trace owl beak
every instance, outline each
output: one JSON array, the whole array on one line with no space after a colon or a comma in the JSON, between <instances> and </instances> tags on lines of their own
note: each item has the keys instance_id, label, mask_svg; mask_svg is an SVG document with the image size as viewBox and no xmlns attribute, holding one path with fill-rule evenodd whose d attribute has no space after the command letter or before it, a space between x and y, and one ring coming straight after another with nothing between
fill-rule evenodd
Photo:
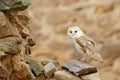
<instances>
[{"instance_id":1,"label":"owl beak","mask_svg":"<svg viewBox=\"0 0 120 80\"><path fill-rule=\"evenodd\" d=\"M75 34L72 34L73 37L75 37Z\"/></svg>"}]
</instances>

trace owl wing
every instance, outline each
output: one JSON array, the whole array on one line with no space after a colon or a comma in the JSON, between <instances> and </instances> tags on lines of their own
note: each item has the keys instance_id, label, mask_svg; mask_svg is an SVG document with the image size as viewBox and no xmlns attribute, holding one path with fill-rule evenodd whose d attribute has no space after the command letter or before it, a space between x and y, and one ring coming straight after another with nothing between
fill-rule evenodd
<instances>
[{"instance_id":1,"label":"owl wing","mask_svg":"<svg viewBox=\"0 0 120 80\"><path fill-rule=\"evenodd\" d=\"M76 38L76 42L83 48L84 48L85 51L87 48L87 54L91 56L93 59L98 61L103 62L103 58L101 56L95 49L96 44L95 41L86 35L85 35L81 37L77 39Z\"/></svg>"},{"instance_id":2,"label":"owl wing","mask_svg":"<svg viewBox=\"0 0 120 80\"><path fill-rule=\"evenodd\" d=\"M77 51L77 52L81 52L80 51L79 45L76 43L75 39L71 38L69 38L69 39Z\"/></svg>"},{"instance_id":3,"label":"owl wing","mask_svg":"<svg viewBox=\"0 0 120 80\"><path fill-rule=\"evenodd\" d=\"M85 47L85 46L89 48L95 48L96 44L94 40L86 35L82 36L80 38L76 39L76 41L80 46Z\"/></svg>"},{"instance_id":4,"label":"owl wing","mask_svg":"<svg viewBox=\"0 0 120 80\"><path fill-rule=\"evenodd\" d=\"M82 37L88 41L88 44L93 45L95 48L96 44L96 43L93 39L86 35L85 35Z\"/></svg>"}]
</instances>

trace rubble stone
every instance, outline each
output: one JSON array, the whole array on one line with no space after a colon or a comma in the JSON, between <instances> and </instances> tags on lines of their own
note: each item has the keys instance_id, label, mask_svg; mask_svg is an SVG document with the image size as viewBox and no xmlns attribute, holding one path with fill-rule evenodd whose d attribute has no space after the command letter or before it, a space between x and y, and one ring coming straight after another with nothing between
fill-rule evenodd
<instances>
[{"instance_id":1,"label":"rubble stone","mask_svg":"<svg viewBox=\"0 0 120 80\"><path fill-rule=\"evenodd\" d=\"M33 74L30 70L29 66L27 64L23 63L21 66L21 69L19 71L15 72L14 72L10 75L12 75L10 78L10 80L31 80L35 79L34 75Z\"/></svg>"},{"instance_id":2,"label":"rubble stone","mask_svg":"<svg viewBox=\"0 0 120 80\"><path fill-rule=\"evenodd\" d=\"M116 59L115 60L113 63L113 66L112 71L116 73L120 74L120 57L119 57Z\"/></svg>"},{"instance_id":3,"label":"rubble stone","mask_svg":"<svg viewBox=\"0 0 120 80\"><path fill-rule=\"evenodd\" d=\"M0 39L0 51L2 51L8 54L19 54L21 50L20 51L20 47L17 43L18 38L14 37L10 37L6 38Z\"/></svg>"},{"instance_id":4,"label":"rubble stone","mask_svg":"<svg viewBox=\"0 0 120 80\"><path fill-rule=\"evenodd\" d=\"M0 69L0 78L8 79L9 75L9 73L5 70L1 68Z\"/></svg>"},{"instance_id":5,"label":"rubble stone","mask_svg":"<svg viewBox=\"0 0 120 80\"><path fill-rule=\"evenodd\" d=\"M29 65L35 76L42 77L43 75L43 67L39 64L38 63L36 60L32 59L28 60L27 62Z\"/></svg>"},{"instance_id":6,"label":"rubble stone","mask_svg":"<svg viewBox=\"0 0 120 80\"><path fill-rule=\"evenodd\" d=\"M47 78L51 78L56 70L56 68L54 64L50 62L50 63L47 64L44 68L44 74Z\"/></svg>"},{"instance_id":7,"label":"rubble stone","mask_svg":"<svg viewBox=\"0 0 120 80\"><path fill-rule=\"evenodd\" d=\"M17 28L13 26L12 26L10 22L6 16L3 12L0 12L0 39L6 37L12 36L15 37L13 36L19 37L19 32Z\"/></svg>"},{"instance_id":8,"label":"rubble stone","mask_svg":"<svg viewBox=\"0 0 120 80\"><path fill-rule=\"evenodd\" d=\"M44 65L44 66L48 64L49 63L53 63L56 67L60 67L60 65L58 61L50 60L43 60L45 61L41 61L42 65Z\"/></svg>"}]
</instances>

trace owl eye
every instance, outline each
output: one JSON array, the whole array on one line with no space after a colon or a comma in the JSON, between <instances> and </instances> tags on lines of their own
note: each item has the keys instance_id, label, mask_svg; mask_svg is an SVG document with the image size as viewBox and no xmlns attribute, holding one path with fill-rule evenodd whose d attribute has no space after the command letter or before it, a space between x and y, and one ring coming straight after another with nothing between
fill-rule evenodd
<instances>
[{"instance_id":1,"label":"owl eye","mask_svg":"<svg viewBox=\"0 0 120 80\"><path fill-rule=\"evenodd\" d=\"M72 33L72 31L69 32Z\"/></svg>"},{"instance_id":2,"label":"owl eye","mask_svg":"<svg viewBox=\"0 0 120 80\"><path fill-rule=\"evenodd\" d=\"M77 31L74 32L77 33Z\"/></svg>"}]
</instances>

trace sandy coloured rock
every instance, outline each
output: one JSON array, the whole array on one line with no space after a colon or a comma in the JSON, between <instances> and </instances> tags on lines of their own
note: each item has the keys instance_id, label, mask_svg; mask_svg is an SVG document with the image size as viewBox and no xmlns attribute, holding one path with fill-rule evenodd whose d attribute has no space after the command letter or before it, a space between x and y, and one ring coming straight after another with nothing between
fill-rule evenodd
<instances>
[{"instance_id":1,"label":"sandy coloured rock","mask_svg":"<svg viewBox=\"0 0 120 80\"><path fill-rule=\"evenodd\" d=\"M45 66L46 65L49 63L53 63L56 67L60 67L60 63L58 61L52 60L43 60L45 61L41 61L41 64Z\"/></svg>"},{"instance_id":2,"label":"sandy coloured rock","mask_svg":"<svg viewBox=\"0 0 120 80\"><path fill-rule=\"evenodd\" d=\"M98 74L99 73L94 73L90 74L81 76L79 77L83 80L100 80L100 78Z\"/></svg>"},{"instance_id":3,"label":"sandy coloured rock","mask_svg":"<svg viewBox=\"0 0 120 80\"><path fill-rule=\"evenodd\" d=\"M50 62L49 64L48 62L48 64L44 66L44 74L47 78L51 78L56 70L56 68L54 64Z\"/></svg>"},{"instance_id":4,"label":"sandy coloured rock","mask_svg":"<svg viewBox=\"0 0 120 80\"><path fill-rule=\"evenodd\" d=\"M8 54L19 54L21 50L20 47L19 43L18 45L17 42L18 38L14 37L8 37L6 38L0 39L0 51L2 51Z\"/></svg>"},{"instance_id":5,"label":"sandy coloured rock","mask_svg":"<svg viewBox=\"0 0 120 80\"><path fill-rule=\"evenodd\" d=\"M54 73L54 78L58 80L82 80L80 78L74 75L67 71L63 70L59 70Z\"/></svg>"}]
</instances>

